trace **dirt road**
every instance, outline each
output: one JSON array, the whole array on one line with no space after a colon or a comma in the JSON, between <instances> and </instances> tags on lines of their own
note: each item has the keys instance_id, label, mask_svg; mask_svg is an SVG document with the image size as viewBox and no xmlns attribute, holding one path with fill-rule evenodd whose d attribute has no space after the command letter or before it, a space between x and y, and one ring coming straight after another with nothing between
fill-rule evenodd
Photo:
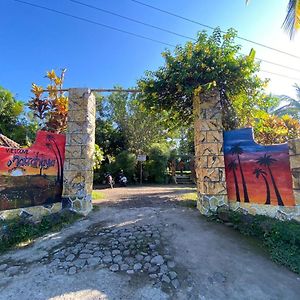
<instances>
[{"instance_id":1,"label":"dirt road","mask_svg":"<svg viewBox=\"0 0 300 300\"><path fill-rule=\"evenodd\" d=\"M284 268L273 263L250 241L226 226L209 222L195 210L178 205L178 196L192 190L178 187L139 187L137 188L121 188L103 190L106 199L94 202L101 208L93 212L86 218L59 233L50 235L38 240L32 247L8 253L0 258L0 299L149 299L153 300L160 299L299 299L300 291L300 277Z\"/></svg>"}]
</instances>

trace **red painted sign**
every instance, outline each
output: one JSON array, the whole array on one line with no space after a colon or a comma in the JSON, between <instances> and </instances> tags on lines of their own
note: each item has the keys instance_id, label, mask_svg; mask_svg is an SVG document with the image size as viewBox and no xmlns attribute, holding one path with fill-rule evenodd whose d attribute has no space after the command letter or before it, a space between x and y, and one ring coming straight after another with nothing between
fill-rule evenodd
<instances>
[{"instance_id":1,"label":"red painted sign","mask_svg":"<svg viewBox=\"0 0 300 300\"><path fill-rule=\"evenodd\" d=\"M35 143L30 148L16 148L0 147L0 210L4 210L31 206L40 205L46 205L60 201L61 197L63 181L63 167L65 152L65 135L57 134L40 130L37 134Z\"/></svg>"}]
</instances>

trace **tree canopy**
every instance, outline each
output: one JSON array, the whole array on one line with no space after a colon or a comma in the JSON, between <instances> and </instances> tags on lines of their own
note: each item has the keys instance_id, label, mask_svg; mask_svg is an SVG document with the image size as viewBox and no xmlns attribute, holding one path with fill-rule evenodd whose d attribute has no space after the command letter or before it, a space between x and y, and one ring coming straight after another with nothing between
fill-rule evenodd
<instances>
[{"instance_id":1,"label":"tree canopy","mask_svg":"<svg viewBox=\"0 0 300 300\"><path fill-rule=\"evenodd\" d=\"M247 98L248 102L248 106L255 106L257 98L260 97L266 82L261 80L256 74L259 69L259 65L254 61L255 55L254 49L248 56L239 54L241 47L234 42L237 35L236 30L230 29L226 34L222 34L220 29L216 28L210 37L204 32L200 32L196 42L188 42L183 46L176 46L174 53L168 50L162 53L166 63L156 71L147 72L144 78L139 81L139 87L144 93L144 103L149 108L153 108L157 111L166 111L171 112L170 117L181 122L189 123L191 121L193 96L196 89L206 90L216 87L220 92L222 104L227 116L227 127L234 127L234 121L237 121L236 114L231 114L236 101L243 101Z\"/></svg>"}]
</instances>

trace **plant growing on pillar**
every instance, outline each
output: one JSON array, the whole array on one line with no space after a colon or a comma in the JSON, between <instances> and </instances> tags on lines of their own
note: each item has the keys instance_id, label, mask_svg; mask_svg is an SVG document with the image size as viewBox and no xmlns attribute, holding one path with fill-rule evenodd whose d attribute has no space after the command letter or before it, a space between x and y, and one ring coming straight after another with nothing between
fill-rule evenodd
<instances>
[{"instance_id":1,"label":"plant growing on pillar","mask_svg":"<svg viewBox=\"0 0 300 300\"><path fill-rule=\"evenodd\" d=\"M66 126L68 103L68 99L66 95L61 91L63 86L64 76L66 69L62 69L60 76L57 76L54 70L47 72L46 77L50 80L50 84L45 89L41 86L39 86L34 83L32 84L32 88L31 90L34 95L29 102L29 108L33 111L34 115L38 120L40 129L46 130L57 133L65 132Z\"/></svg>"},{"instance_id":2,"label":"plant growing on pillar","mask_svg":"<svg viewBox=\"0 0 300 300\"><path fill-rule=\"evenodd\" d=\"M268 205L272 204L271 203L270 190L269 184L266 177L267 175L267 174L264 170L260 168L256 168L253 172L253 173L256 177L258 180L260 176L263 178L266 186L266 200L265 204Z\"/></svg>"},{"instance_id":3,"label":"plant growing on pillar","mask_svg":"<svg viewBox=\"0 0 300 300\"><path fill-rule=\"evenodd\" d=\"M239 188L238 184L236 171L238 167L237 162L236 164L236 160L232 160L228 165L228 170L233 172L234 178L235 187L236 193L236 201L239 202L240 202L240 197Z\"/></svg>"},{"instance_id":4,"label":"plant growing on pillar","mask_svg":"<svg viewBox=\"0 0 300 300\"><path fill-rule=\"evenodd\" d=\"M244 201L245 203L249 203L250 201L248 194L247 186L243 170L240 158L240 155L243 154L243 149L238 145L234 145L231 149L230 151L232 155L236 155L237 157L240 170L241 178L242 178L242 182L244 197Z\"/></svg>"},{"instance_id":5,"label":"plant growing on pillar","mask_svg":"<svg viewBox=\"0 0 300 300\"><path fill-rule=\"evenodd\" d=\"M283 206L284 206L284 204L281 196L277 186L270 166L276 162L277 160L271 157L273 156L265 154L264 155L263 157L260 157L256 160L258 164L267 168L270 175L273 187L277 198L278 204L278 205Z\"/></svg>"}]
</instances>

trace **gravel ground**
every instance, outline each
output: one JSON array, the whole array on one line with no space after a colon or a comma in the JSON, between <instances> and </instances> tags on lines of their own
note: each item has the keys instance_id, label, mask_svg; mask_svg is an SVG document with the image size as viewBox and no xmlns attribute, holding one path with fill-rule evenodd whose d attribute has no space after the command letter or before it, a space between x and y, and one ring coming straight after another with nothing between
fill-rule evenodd
<instances>
[{"instance_id":1,"label":"gravel ground","mask_svg":"<svg viewBox=\"0 0 300 300\"><path fill-rule=\"evenodd\" d=\"M274 264L251 241L240 235L232 229L220 224L209 223L197 210L178 206L178 195L192 191L191 187L159 187L149 186L108 189L102 190L106 198L94 202L100 209L93 212L86 218L57 233L39 239L31 246L21 250L12 251L0 257L0 299L156 299L299 299L300 291L300 277Z\"/></svg>"}]
</instances>

